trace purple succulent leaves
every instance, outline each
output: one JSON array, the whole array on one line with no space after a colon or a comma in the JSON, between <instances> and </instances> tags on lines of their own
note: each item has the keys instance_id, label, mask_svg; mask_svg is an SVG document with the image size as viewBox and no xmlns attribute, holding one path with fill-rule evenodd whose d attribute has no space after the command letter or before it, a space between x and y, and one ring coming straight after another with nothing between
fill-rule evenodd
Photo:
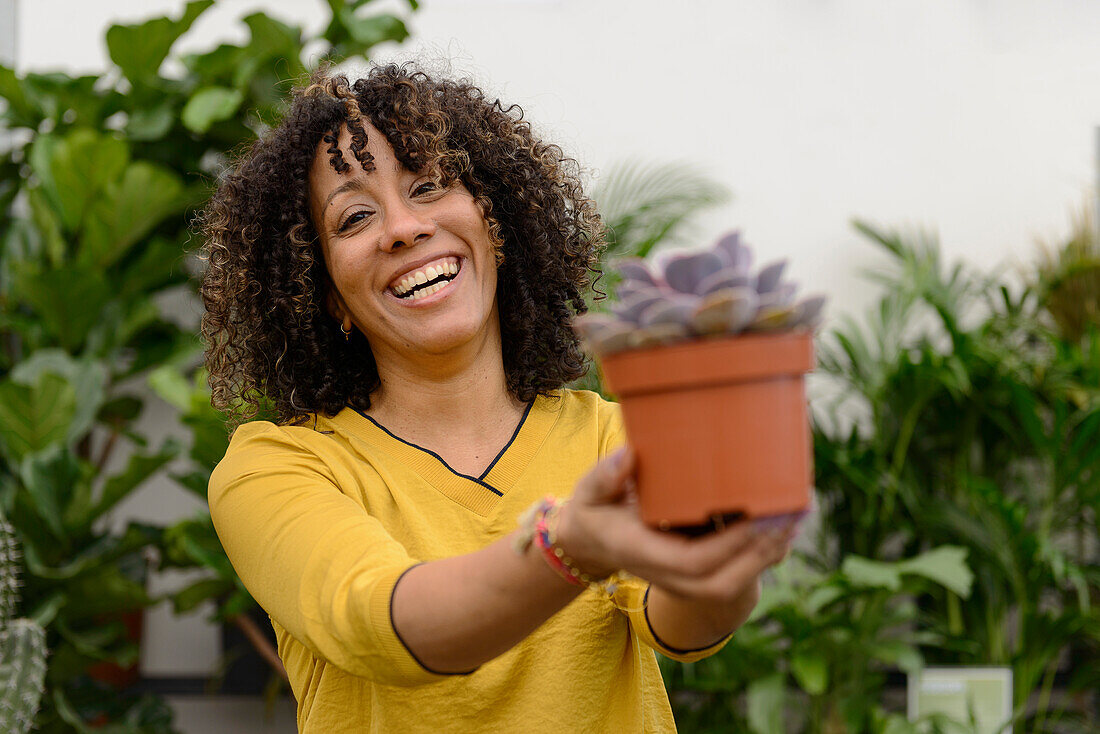
<instances>
[{"instance_id":1,"label":"purple succulent leaves","mask_svg":"<svg viewBox=\"0 0 1100 734\"><path fill-rule=\"evenodd\" d=\"M639 324L643 326L672 323L685 326L689 323L696 306L696 299L692 298L657 301L646 307L640 314Z\"/></svg>"},{"instance_id":2,"label":"purple succulent leaves","mask_svg":"<svg viewBox=\"0 0 1100 734\"><path fill-rule=\"evenodd\" d=\"M724 236L709 250L674 254L663 261L663 267L657 268L641 258L626 258L615 263L622 278L616 289L619 301L611 306L611 314L586 314L576 319L575 328L589 350L601 354L674 343L685 339L739 334L744 331L765 332L800 328L813 329L821 324L825 296L815 295L797 301L797 284L783 279L787 264L786 259L770 263L752 273L753 253L736 231Z\"/></svg>"},{"instance_id":3,"label":"purple succulent leaves","mask_svg":"<svg viewBox=\"0 0 1100 734\"><path fill-rule=\"evenodd\" d=\"M673 255L666 263L664 269L664 278L669 287L681 293L688 294L696 294L699 283L708 276L722 269L725 265L723 259L713 251L702 251L698 252Z\"/></svg>"},{"instance_id":4,"label":"purple succulent leaves","mask_svg":"<svg viewBox=\"0 0 1100 734\"><path fill-rule=\"evenodd\" d=\"M696 290L697 295L702 296L724 289L746 287L751 285L751 277L746 274L742 274L729 267L725 267L718 271L712 273L701 280Z\"/></svg>"},{"instance_id":5,"label":"purple succulent leaves","mask_svg":"<svg viewBox=\"0 0 1100 734\"><path fill-rule=\"evenodd\" d=\"M620 259L615 265L622 279L624 284L630 283L634 283L652 287L656 286L657 282L646 263L643 259L636 257Z\"/></svg>"},{"instance_id":6,"label":"purple succulent leaves","mask_svg":"<svg viewBox=\"0 0 1100 734\"><path fill-rule=\"evenodd\" d=\"M715 250L726 262L729 267L739 274L747 276L750 272L753 258L751 249L746 245L742 243L739 231L733 231L720 238L715 246Z\"/></svg>"},{"instance_id":7,"label":"purple succulent leaves","mask_svg":"<svg viewBox=\"0 0 1100 734\"><path fill-rule=\"evenodd\" d=\"M768 265L761 269L756 278L755 287L757 292L762 295L775 290L778 286L784 270L787 264L787 260L779 260Z\"/></svg>"},{"instance_id":8,"label":"purple succulent leaves","mask_svg":"<svg viewBox=\"0 0 1100 734\"><path fill-rule=\"evenodd\" d=\"M641 323L640 318L643 311L652 304L667 300L667 295L655 287L640 288L633 292L611 308L612 312L621 319L627 322L637 324Z\"/></svg>"},{"instance_id":9,"label":"purple succulent leaves","mask_svg":"<svg viewBox=\"0 0 1100 734\"><path fill-rule=\"evenodd\" d=\"M692 315L692 330L701 335L734 334L743 330L755 317L758 299L755 291L744 287L724 289L714 292L703 299Z\"/></svg>"},{"instance_id":10,"label":"purple succulent leaves","mask_svg":"<svg viewBox=\"0 0 1100 734\"><path fill-rule=\"evenodd\" d=\"M827 299L824 295L819 294L805 298L796 305L796 319L797 325L813 329L819 326L821 322L825 303Z\"/></svg>"}]
</instances>

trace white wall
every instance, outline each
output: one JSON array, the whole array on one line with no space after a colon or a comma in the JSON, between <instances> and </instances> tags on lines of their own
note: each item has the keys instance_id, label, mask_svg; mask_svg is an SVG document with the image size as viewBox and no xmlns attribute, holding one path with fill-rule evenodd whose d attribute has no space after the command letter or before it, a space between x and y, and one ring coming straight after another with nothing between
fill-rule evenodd
<instances>
[{"instance_id":1,"label":"white wall","mask_svg":"<svg viewBox=\"0 0 1100 734\"><path fill-rule=\"evenodd\" d=\"M763 258L787 255L804 287L830 293L833 313L860 310L874 292L856 274L876 259L847 223L853 215L888 225L925 226L940 231L947 252L983 266L1029 260L1037 238L1054 239L1068 229L1070 209L1081 206L1094 182L1094 127L1100 124L1100 3L1093 0L774 0L667 2L652 0L426 0L412 21L416 48L427 48L432 58L451 57L455 70L470 73L507 101L523 104L530 118L595 172L625 158L681 160L702 166L734 191L734 203L704 220L705 239L740 226ZM36 0L19 5L19 68L98 71L106 63L102 34L110 22L140 20L160 11L178 13L183 0ZM244 34L235 19L258 8L316 29L326 13L323 0L267 2L224 0L198 22L184 44L195 49ZM180 638L145 661L150 669L208 665L209 654ZM405 54L386 48L381 58Z\"/></svg>"}]
</instances>

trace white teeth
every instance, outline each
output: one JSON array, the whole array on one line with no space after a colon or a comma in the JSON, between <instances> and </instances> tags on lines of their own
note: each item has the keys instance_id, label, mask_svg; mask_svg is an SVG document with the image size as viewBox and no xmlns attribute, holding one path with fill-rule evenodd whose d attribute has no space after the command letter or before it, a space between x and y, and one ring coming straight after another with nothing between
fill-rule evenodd
<instances>
[{"instance_id":1,"label":"white teeth","mask_svg":"<svg viewBox=\"0 0 1100 734\"><path fill-rule=\"evenodd\" d=\"M458 261L448 260L443 260L413 274L408 275L399 283L393 287L393 291L399 296L403 296L413 300L429 295L437 291L447 283L445 282L426 288L421 288L411 294L410 293L416 286L425 284L443 275L457 275L460 268Z\"/></svg>"}]
</instances>

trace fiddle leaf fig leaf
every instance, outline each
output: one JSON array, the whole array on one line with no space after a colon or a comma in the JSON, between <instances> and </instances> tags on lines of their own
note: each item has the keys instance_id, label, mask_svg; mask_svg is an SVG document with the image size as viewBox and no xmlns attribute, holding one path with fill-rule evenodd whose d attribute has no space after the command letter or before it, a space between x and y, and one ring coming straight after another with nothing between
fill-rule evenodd
<instances>
[{"instance_id":1,"label":"fiddle leaf fig leaf","mask_svg":"<svg viewBox=\"0 0 1100 734\"><path fill-rule=\"evenodd\" d=\"M73 455L58 444L45 451L25 456L20 468L21 480L31 499L36 513L44 522L57 539L68 537L64 520L64 508L68 507L75 488L81 479L80 467Z\"/></svg>"},{"instance_id":2,"label":"fiddle leaf fig leaf","mask_svg":"<svg viewBox=\"0 0 1100 734\"><path fill-rule=\"evenodd\" d=\"M63 376L73 387L77 403L76 410L69 424L66 439L71 443L81 439L90 430L105 399L108 376L106 367L102 363L88 359L75 359L61 349L43 349L35 352L27 359L15 366L10 375L12 380L27 385L33 385L40 375L48 372Z\"/></svg>"},{"instance_id":3,"label":"fiddle leaf fig leaf","mask_svg":"<svg viewBox=\"0 0 1100 734\"><path fill-rule=\"evenodd\" d=\"M43 116L40 108L33 102L33 95L29 95L24 80L20 79L13 69L4 65L0 65L0 98L7 102L3 117L12 127L19 126L37 128Z\"/></svg>"},{"instance_id":4,"label":"fiddle leaf fig leaf","mask_svg":"<svg viewBox=\"0 0 1100 734\"><path fill-rule=\"evenodd\" d=\"M153 141L162 139L171 130L176 118L176 114L169 102L155 107L143 107L130 114L126 127L126 133L131 139L141 141Z\"/></svg>"},{"instance_id":5,"label":"fiddle leaf fig leaf","mask_svg":"<svg viewBox=\"0 0 1100 734\"><path fill-rule=\"evenodd\" d=\"M109 511L119 502L128 496L151 476L179 454L180 447L177 441L168 440L154 453L136 453L132 454L126 467L123 471L108 478L104 484L98 500L85 517L79 519L84 526L88 526Z\"/></svg>"},{"instance_id":6,"label":"fiddle leaf fig leaf","mask_svg":"<svg viewBox=\"0 0 1100 734\"><path fill-rule=\"evenodd\" d=\"M89 206L103 195L104 190L124 172L129 159L129 148L124 141L86 129L78 129L59 140L44 136L36 141L30 157L31 166L42 183L44 190L57 207L67 231L77 231Z\"/></svg>"},{"instance_id":7,"label":"fiddle leaf fig leaf","mask_svg":"<svg viewBox=\"0 0 1100 734\"><path fill-rule=\"evenodd\" d=\"M339 12L339 18L353 39L359 46L358 53L362 53L377 44L386 41L403 41L409 36L409 32L403 21L396 16L387 13L364 17L356 17L353 7L344 7Z\"/></svg>"},{"instance_id":8,"label":"fiddle leaf fig leaf","mask_svg":"<svg viewBox=\"0 0 1100 734\"><path fill-rule=\"evenodd\" d=\"M192 96L184 107L181 114L181 120L186 127L194 132L201 134L207 132L214 123L228 119L234 115L243 101L243 95L239 90L216 86L211 86L200 89Z\"/></svg>"},{"instance_id":9,"label":"fiddle leaf fig leaf","mask_svg":"<svg viewBox=\"0 0 1100 734\"><path fill-rule=\"evenodd\" d=\"M136 25L114 25L109 28L106 35L107 47L111 59L120 69L126 78L135 83L144 82L154 79L173 45L202 13L213 4L213 0L198 0L188 3L181 18L175 20L165 17L158 18Z\"/></svg>"},{"instance_id":10,"label":"fiddle leaf fig leaf","mask_svg":"<svg viewBox=\"0 0 1100 734\"><path fill-rule=\"evenodd\" d=\"M70 424L76 413L77 403L74 388L64 377L51 373L41 373L33 385L22 385L10 379L0 382L0 440L7 456L18 464L27 456L64 442L68 434Z\"/></svg>"},{"instance_id":11,"label":"fiddle leaf fig leaf","mask_svg":"<svg viewBox=\"0 0 1100 734\"><path fill-rule=\"evenodd\" d=\"M90 208L87 225L81 245L80 260L82 265L106 268L118 261L127 251L167 217L180 211L186 204L183 183L174 172L151 163L140 161L128 166L120 179Z\"/></svg>"},{"instance_id":12,"label":"fiddle leaf fig leaf","mask_svg":"<svg viewBox=\"0 0 1100 734\"><path fill-rule=\"evenodd\" d=\"M13 274L12 293L34 310L48 334L55 337L62 347L70 351L76 351L99 320L103 310L112 297L112 289L101 272L72 265L44 271L28 267L15 268Z\"/></svg>"}]
</instances>

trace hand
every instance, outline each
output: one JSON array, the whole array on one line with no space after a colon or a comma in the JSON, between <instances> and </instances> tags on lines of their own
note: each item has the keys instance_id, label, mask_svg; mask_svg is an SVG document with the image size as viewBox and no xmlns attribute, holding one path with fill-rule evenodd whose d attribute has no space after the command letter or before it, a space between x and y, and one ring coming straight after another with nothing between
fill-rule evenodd
<instances>
[{"instance_id":1,"label":"hand","mask_svg":"<svg viewBox=\"0 0 1100 734\"><path fill-rule=\"evenodd\" d=\"M691 538L650 528L641 521L632 489L636 458L628 446L601 461L579 481L572 499L560 514L557 537L559 546L583 570L594 576L605 576L622 569L678 597L720 608L743 604L745 592L755 592L760 574L786 556L795 532L793 524L762 532L750 521L737 522L722 530L697 538Z\"/></svg>"}]
</instances>

